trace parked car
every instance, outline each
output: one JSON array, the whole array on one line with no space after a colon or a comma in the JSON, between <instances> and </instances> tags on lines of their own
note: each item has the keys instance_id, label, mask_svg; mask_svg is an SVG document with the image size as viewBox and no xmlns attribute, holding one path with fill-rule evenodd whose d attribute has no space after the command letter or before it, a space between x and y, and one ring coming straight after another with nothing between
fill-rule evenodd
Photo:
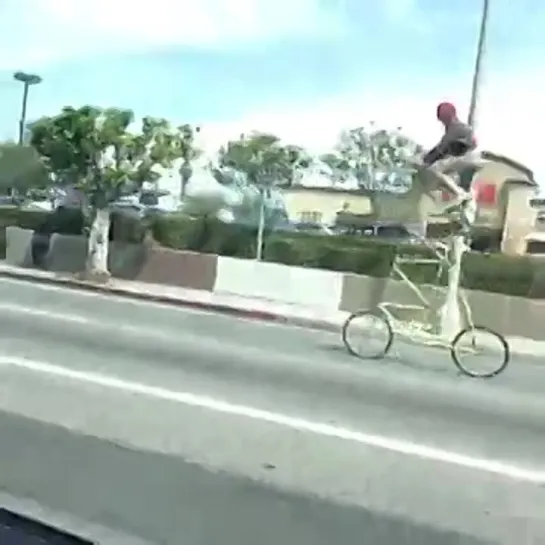
<instances>
[{"instance_id":1,"label":"parked car","mask_svg":"<svg viewBox=\"0 0 545 545\"><path fill-rule=\"evenodd\" d=\"M287 222L278 226L275 230L282 232L299 232L312 234L319 235L332 235L334 234L333 230L326 226L322 224L313 222Z\"/></svg>"},{"instance_id":2,"label":"parked car","mask_svg":"<svg viewBox=\"0 0 545 545\"><path fill-rule=\"evenodd\" d=\"M394 242L398 242L408 244L420 244L422 239L410 231L405 225L399 223L375 222L353 228L344 228L343 232L338 234L348 234L379 238Z\"/></svg>"}]
</instances>

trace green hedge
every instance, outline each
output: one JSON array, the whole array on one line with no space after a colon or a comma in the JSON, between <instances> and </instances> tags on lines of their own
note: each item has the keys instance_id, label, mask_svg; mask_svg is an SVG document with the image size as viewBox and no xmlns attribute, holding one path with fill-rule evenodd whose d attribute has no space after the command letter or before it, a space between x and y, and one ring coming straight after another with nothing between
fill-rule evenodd
<instances>
[{"instance_id":1,"label":"green hedge","mask_svg":"<svg viewBox=\"0 0 545 545\"><path fill-rule=\"evenodd\" d=\"M28 210L24 211L12 206L0 207L0 258L5 258L6 240L6 227L14 225L46 234L57 233L69 235L77 235L84 232L85 220L81 212L74 209L58 209L53 213L41 210ZM110 231L110 240L139 243L144 239L146 224L131 216L117 212L112 215L112 225Z\"/></svg>"},{"instance_id":2,"label":"green hedge","mask_svg":"<svg viewBox=\"0 0 545 545\"><path fill-rule=\"evenodd\" d=\"M396 246L386 243L355 236L319 236L300 233L266 233L263 256L266 261L353 273L379 277L388 275L396 252L411 256L432 257L430 250L424 247L411 245ZM142 242L147 225L151 227L155 240L165 247L251 259L256 253L256 230L245 226L226 224L212 218L191 219L180 215L157 216L144 223L134 218L116 214L112 222L111 239L133 242ZM545 279L545 260L531 257L510 257L499 253L487 254L471 252L465 255L463 266L463 285L468 288L534 298L545 298L545 286L540 286L539 278ZM37 230L44 228L44 221L55 232L74 233L81 232L81 219L69 214L58 215L53 222L52 215L42 211L22 212L14 208L2 208L0 212L0 251L5 252L5 227L10 224ZM413 265L403 269L416 283L434 283L437 271L436 265ZM440 280L442 284L446 284L446 275Z\"/></svg>"},{"instance_id":3,"label":"green hedge","mask_svg":"<svg viewBox=\"0 0 545 545\"><path fill-rule=\"evenodd\" d=\"M268 261L301 266L348 272L378 277L388 275L392 261L396 253L410 256L433 257L431 251L425 247L410 245L395 246L362 237L344 236L319 236L300 233L272 233L265 237L264 259ZM250 258L256 255L256 230L237 225L226 224L213 219L189 219L183 216L172 215L157 218L153 225L154 238L161 244L168 247L237 257ZM530 257L511 257L498 253L488 254L469 252L464 256L463 271L463 285L467 288L527 297L545 298L545 289L540 289L538 279L545 276L545 261ZM405 266L404 270L412 280L418 283L435 283L437 269L435 265L414 264ZM446 273L439 281L446 286Z\"/></svg>"}]
</instances>

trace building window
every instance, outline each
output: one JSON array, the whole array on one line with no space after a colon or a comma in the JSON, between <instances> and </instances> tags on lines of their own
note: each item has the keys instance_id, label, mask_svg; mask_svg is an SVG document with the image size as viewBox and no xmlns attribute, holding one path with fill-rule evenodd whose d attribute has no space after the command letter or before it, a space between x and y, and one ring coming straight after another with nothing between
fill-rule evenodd
<instances>
[{"instance_id":1,"label":"building window","mask_svg":"<svg viewBox=\"0 0 545 545\"><path fill-rule=\"evenodd\" d=\"M529 240L527 243L527 248L526 252L529 254L537 254L541 255L545 254L545 243L544 241L534 240Z\"/></svg>"},{"instance_id":2,"label":"building window","mask_svg":"<svg viewBox=\"0 0 545 545\"><path fill-rule=\"evenodd\" d=\"M300 218L299 218L301 222L310 223L321 223L322 219L322 213L318 211L302 211L300 214Z\"/></svg>"},{"instance_id":3,"label":"building window","mask_svg":"<svg viewBox=\"0 0 545 545\"><path fill-rule=\"evenodd\" d=\"M476 197L478 204L488 206L495 205L497 200L497 188L495 184L483 181L476 184Z\"/></svg>"},{"instance_id":4,"label":"building window","mask_svg":"<svg viewBox=\"0 0 545 545\"><path fill-rule=\"evenodd\" d=\"M497 200L497 188L496 184L484 181L477 181L474 186L476 193L476 199L478 204L486 206L492 206L496 204ZM452 195L446 191L442 191L442 199L445 203L452 199Z\"/></svg>"}]
</instances>

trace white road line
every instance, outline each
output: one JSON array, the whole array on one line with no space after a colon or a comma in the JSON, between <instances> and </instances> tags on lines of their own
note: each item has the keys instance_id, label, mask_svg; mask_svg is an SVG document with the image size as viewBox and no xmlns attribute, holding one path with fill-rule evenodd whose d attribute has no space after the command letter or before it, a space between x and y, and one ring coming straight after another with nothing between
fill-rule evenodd
<instances>
[{"instance_id":1,"label":"white road line","mask_svg":"<svg viewBox=\"0 0 545 545\"><path fill-rule=\"evenodd\" d=\"M58 312L32 307L27 307L20 305L5 303L0 303L0 311L10 313L17 313L30 315L39 318L50 319L76 323L88 325L92 324L93 321L83 316L79 315Z\"/></svg>"},{"instance_id":2,"label":"white road line","mask_svg":"<svg viewBox=\"0 0 545 545\"><path fill-rule=\"evenodd\" d=\"M187 315L190 314L204 316L212 316L214 320L220 320L228 322L237 321L244 322L254 327L275 329L298 330L320 336L336 335L335 333L310 329L304 325L286 324L279 322L275 322L261 321L251 317L247 317L240 315L225 314L215 311L211 308L207 309L205 304L202 308L195 308L190 306L162 303L156 301L131 298L130 294L126 296L115 294L105 294L97 292L75 289L68 286L44 284L11 278L4 277L0 277L0 288L2 283L8 283L27 288L45 291L51 291L74 297L93 297L95 300L100 299L109 303L115 303L125 305L134 305L148 308L152 307L158 310L165 310ZM58 312L56 316L62 316Z\"/></svg>"},{"instance_id":3,"label":"white road line","mask_svg":"<svg viewBox=\"0 0 545 545\"><path fill-rule=\"evenodd\" d=\"M134 299L129 296L125 296L114 293L104 293L71 287L69 283L65 285L61 284L55 285L12 278L0 277L0 286L5 283L28 289L61 293L68 296L98 299L106 300L111 303L114 302L147 307L152 306L159 308L188 313L202 313L207 312L204 310L180 306L170 305L151 300L144 300Z\"/></svg>"},{"instance_id":4,"label":"white road line","mask_svg":"<svg viewBox=\"0 0 545 545\"><path fill-rule=\"evenodd\" d=\"M178 346L182 344L186 347L192 346L201 349L204 345L209 352L214 351L219 354L224 354L226 350L235 350L240 354L244 353L246 358L253 361L257 357L262 356L261 347L237 343L235 339L226 339L216 338L194 332L187 333L183 328L179 329L175 327L164 329L160 329L151 325L147 326L135 326L106 319L102 317L92 317L54 311L6 303L0 303L0 312L4 315L11 313L23 315L45 320L49 322L53 320L86 328L87 333L95 335L103 333L111 335L115 334L116 338L124 337L125 342L132 343L136 337L140 340L145 339L152 343L157 344L161 343L162 347L174 344ZM295 364L308 366L308 358L295 356L291 354L278 354L276 358L278 364L287 358L290 366ZM62 324L56 324L57 329L62 328Z\"/></svg>"},{"instance_id":5,"label":"white road line","mask_svg":"<svg viewBox=\"0 0 545 545\"><path fill-rule=\"evenodd\" d=\"M0 277L0 287L4 284L10 284L22 287L44 291L62 292L73 291L77 290L71 290L69 282L65 285L61 283L57 284L51 284L41 283L39 278L35 281L25 279L21 279L13 277ZM77 293L87 297L101 296L100 292L95 292L80 290Z\"/></svg>"},{"instance_id":6,"label":"white road line","mask_svg":"<svg viewBox=\"0 0 545 545\"><path fill-rule=\"evenodd\" d=\"M0 277L0 288L2 283L8 283L16 286L34 290L62 293L69 296L106 300L110 302L118 302L140 306L148 306L152 305L157 307L190 312L199 312L199 309L184 308L153 301L134 299L129 296L125 296L114 293L103 293L96 291L92 291L70 286L70 283L56 285L41 283L38 281L34 282L26 280L21 280L13 278L6 278Z\"/></svg>"},{"instance_id":7,"label":"white road line","mask_svg":"<svg viewBox=\"0 0 545 545\"><path fill-rule=\"evenodd\" d=\"M13 367L32 372L95 385L106 388L185 405L270 423L299 431L360 444L425 460L438 462L498 475L512 479L541 485L545 484L545 470L521 467L495 460L479 458L464 454L440 449L395 438L369 434L321 422L312 421L280 413L272 412L248 406L240 405L187 392L175 391L160 387L134 382L117 377L98 373L79 371L45 362L14 357L0 356L0 365Z\"/></svg>"},{"instance_id":8,"label":"white road line","mask_svg":"<svg viewBox=\"0 0 545 545\"><path fill-rule=\"evenodd\" d=\"M147 338L154 341L162 340L167 341L171 341L177 337L173 337L173 331L164 331L156 329L152 327L142 327L123 324L103 319L103 318L98 319L66 313L51 311L43 309L0 303L0 312L8 312L23 314L47 320L54 320L86 326L92 328L113 331L117 334L122 334Z\"/></svg>"},{"instance_id":9,"label":"white road line","mask_svg":"<svg viewBox=\"0 0 545 545\"><path fill-rule=\"evenodd\" d=\"M272 323L256 321L255 319L225 314L206 308L206 302L203 302L203 308L197 308L189 306L192 303L199 303L188 298L188 306L164 303L152 300L132 298L130 294L122 295L115 293L104 293L75 288L68 285L53 285L12 278L0 277L0 288L3 283L7 283L28 289L55 292L71 297L77 298L81 297L86 298L92 298L95 300L102 300L109 303L114 303L126 305L132 305L149 308L152 307L159 310L166 310L183 314L214 315L214 319L231 320L238 320L269 327L268 326L304 329L309 330L307 328L295 326L289 326L279 323Z\"/></svg>"}]
</instances>

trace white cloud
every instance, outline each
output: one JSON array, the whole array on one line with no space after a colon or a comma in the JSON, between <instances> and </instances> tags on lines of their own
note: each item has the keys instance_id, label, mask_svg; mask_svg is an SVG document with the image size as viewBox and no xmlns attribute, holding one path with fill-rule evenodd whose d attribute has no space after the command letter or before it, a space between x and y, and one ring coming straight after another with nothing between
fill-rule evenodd
<instances>
[{"instance_id":1,"label":"white cloud","mask_svg":"<svg viewBox=\"0 0 545 545\"><path fill-rule=\"evenodd\" d=\"M428 5L423 6L419 0L383 0L378 4L389 24L395 27L409 29L417 34L443 34L449 27L460 31L466 27L474 24L480 12L480 5L476 4L476 10L469 12L449 4L444 6L438 3L432 7Z\"/></svg>"},{"instance_id":2,"label":"white cloud","mask_svg":"<svg viewBox=\"0 0 545 545\"><path fill-rule=\"evenodd\" d=\"M0 7L0 64L7 69L78 57L103 52L117 52L147 49L172 45L187 45L216 48L294 35L333 32L336 27L333 13L326 13L318 0L172 0L161 0L134 2L123 0L5 0Z\"/></svg>"},{"instance_id":3,"label":"white cloud","mask_svg":"<svg viewBox=\"0 0 545 545\"><path fill-rule=\"evenodd\" d=\"M440 85L427 82L420 86L415 82L413 94L405 94L397 89L382 89L378 87L372 90L366 85L364 89L316 103L277 105L266 105L258 111L250 112L242 118L231 122L205 125L202 136L206 139L208 147L213 148L230 138L235 138L242 133L255 129L273 132L292 142L304 145L315 152L321 152L331 148L340 129L368 124L370 120L386 128L395 128L401 126L404 132L425 146L433 146L441 135L441 127L435 119L435 107L439 101L448 100L456 104L462 117L466 116L469 100L469 84ZM505 155L525 164L534 171L545 187L545 167L543 163L542 122L545 118L545 78L537 76L537 71L491 75L482 84L477 120L477 136L481 148Z\"/></svg>"}]
</instances>

